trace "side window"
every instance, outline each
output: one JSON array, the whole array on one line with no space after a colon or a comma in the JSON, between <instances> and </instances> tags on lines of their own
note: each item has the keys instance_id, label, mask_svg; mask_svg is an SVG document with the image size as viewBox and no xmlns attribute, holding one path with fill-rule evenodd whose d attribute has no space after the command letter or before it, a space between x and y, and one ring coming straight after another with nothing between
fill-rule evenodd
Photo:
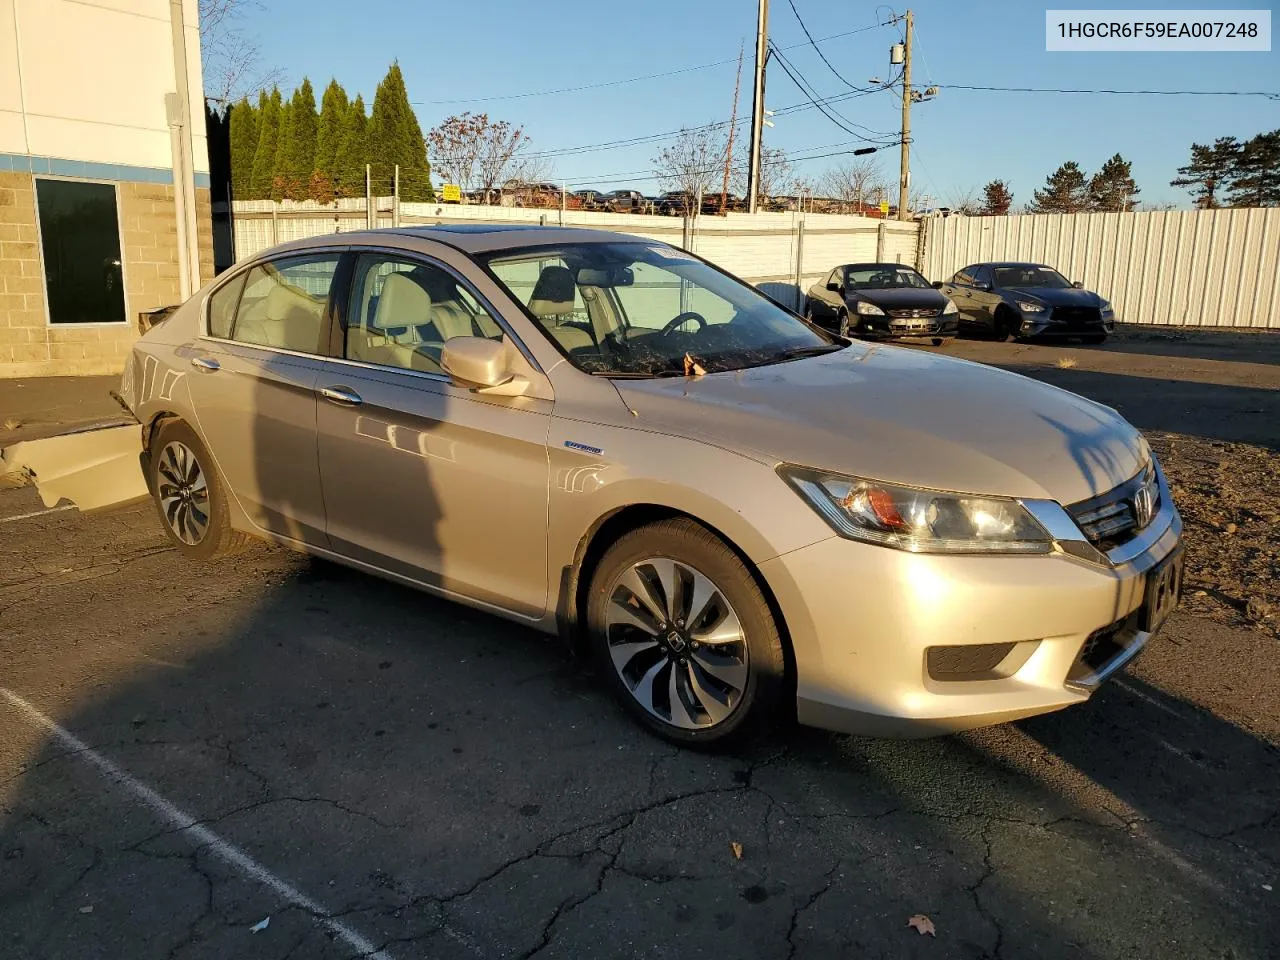
<instances>
[{"instance_id":1,"label":"side window","mask_svg":"<svg viewBox=\"0 0 1280 960\"><path fill-rule=\"evenodd\" d=\"M500 341L504 335L499 325L471 293L459 285L452 274L442 268L415 260L380 254L364 254L359 257L353 280L345 334L344 356L348 359L404 369L441 373L440 360L445 342L455 336L476 336Z\"/></svg>"},{"instance_id":2,"label":"side window","mask_svg":"<svg viewBox=\"0 0 1280 960\"><path fill-rule=\"evenodd\" d=\"M983 283L990 283L991 279L991 272L988 267L982 266L980 267L971 268L972 281L974 284Z\"/></svg>"},{"instance_id":3,"label":"side window","mask_svg":"<svg viewBox=\"0 0 1280 960\"><path fill-rule=\"evenodd\" d=\"M244 285L245 275L242 273L212 293L208 303L208 332L210 336L226 339L230 338L236 309Z\"/></svg>"},{"instance_id":4,"label":"side window","mask_svg":"<svg viewBox=\"0 0 1280 960\"><path fill-rule=\"evenodd\" d=\"M330 290L340 257L334 254L274 260L251 268L247 274L231 337L238 342L305 353L318 353Z\"/></svg>"},{"instance_id":5,"label":"side window","mask_svg":"<svg viewBox=\"0 0 1280 960\"><path fill-rule=\"evenodd\" d=\"M827 284L835 283L842 288L844 284L844 267L842 266L834 269L827 279Z\"/></svg>"},{"instance_id":6,"label":"side window","mask_svg":"<svg viewBox=\"0 0 1280 960\"><path fill-rule=\"evenodd\" d=\"M627 322L633 328L660 330L681 313L692 312L700 315L710 324L728 323L736 313L734 306L708 289L688 283L676 274L658 266L642 262L632 264L634 284L614 288L625 314ZM696 321L691 321L687 329L695 330Z\"/></svg>"},{"instance_id":7,"label":"side window","mask_svg":"<svg viewBox=\"0 0 1280 960\"><path fill-rule=\"evenodd\" d=\"M972 265L965 268L959 272L953 277L952 282L954 284L966 286L972 286L974 279L974 275L977 269L977 265Z\"/></svg>"}]
</instances>

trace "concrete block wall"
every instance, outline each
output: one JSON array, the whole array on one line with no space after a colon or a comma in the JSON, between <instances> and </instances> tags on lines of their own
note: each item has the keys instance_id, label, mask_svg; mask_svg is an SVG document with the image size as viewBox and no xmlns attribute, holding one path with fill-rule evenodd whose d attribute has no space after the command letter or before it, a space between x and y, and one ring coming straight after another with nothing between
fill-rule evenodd
<instances>
[{"instance_id":1,"label":"concrete block wall","mask_svg":"<svg viewBox=\"0 0 1280 960\"><path fill-rule=\"evenodd\" d=\"M83 324L49 324L47 316L33 177L29 172L0 172L0 377L109 374L121 372L126 354L138 336L137 313L180 302L177 231L172 184L121 182L118 186L118 213L121 228L126 317L125 323ZM212 222L209 189L197 189L201 281L213 277Z\"/></svg>"}]
</instances>

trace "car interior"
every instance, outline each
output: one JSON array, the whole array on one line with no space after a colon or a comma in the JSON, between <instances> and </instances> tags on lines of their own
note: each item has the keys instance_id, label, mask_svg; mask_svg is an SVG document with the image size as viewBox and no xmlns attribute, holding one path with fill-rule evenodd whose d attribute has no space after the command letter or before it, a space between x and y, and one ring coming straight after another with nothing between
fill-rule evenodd
<instances>
[{"instance_id":1,"label":"car interior","mask_svg":"<svg viewBox=\"0 0 1280 960\"><path fill-rule=\"evenodd\" d=\"M300 288L285 281L278 275L274 275L274 280L265 295L252 300L252 278L237 316L234 337L241 342L283 349L313 351L319 338L325 314L326 298L315 298Z\"/></svg>"}]
</instances>

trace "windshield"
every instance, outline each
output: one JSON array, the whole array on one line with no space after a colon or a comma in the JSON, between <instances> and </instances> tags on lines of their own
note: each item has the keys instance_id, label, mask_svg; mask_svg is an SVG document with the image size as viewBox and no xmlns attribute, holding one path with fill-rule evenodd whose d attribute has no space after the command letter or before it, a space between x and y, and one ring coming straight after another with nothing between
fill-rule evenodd
<instances>
[{"instance_id":1,"label":"windshield","mask_svg":"<svg viewBox=\"0 0 1280 960\"><path fill-rule=\"evenodd\" d=\"M995 288L1068 288L1073 285L1056 271L1046 266L1033 266L1022 266L993 267Z\"/></svg>"},{"instance_id":2,"label":"windshield","mask_svg":"<svg viewBox=\"0 0 1280 960\"><path fill-rule=\"evenodd\" d=\"M485 262L494 275L580 370L603 376L644 376L683 375L695 366L708 373L759 365L842 348L843 342L817 331L750 287L678 249L653 242L605 242L541 248L492 255Z\"/></svg>"},{"instance_id":3,"label":"windshield","mask_svg":"<svg viewBox=\"0 0 1280 960\"><path fill-rule=\"evenodd\" d=\"M929 288L930 284L917 272L909 268L875 265L867 267L848 267L846 277L847 286L854 289L863 289Z\"/></svg>"}]
</instances>

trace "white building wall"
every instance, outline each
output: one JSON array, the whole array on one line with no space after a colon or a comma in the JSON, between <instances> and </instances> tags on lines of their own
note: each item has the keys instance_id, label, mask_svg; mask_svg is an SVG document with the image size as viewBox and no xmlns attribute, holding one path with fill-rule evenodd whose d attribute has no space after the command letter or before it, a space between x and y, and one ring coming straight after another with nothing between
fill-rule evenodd
<instances>
[{"instance_id":1,"label":"white building wall","mask_svg":"<svg viewBox=\"0 0 1280 960\"><path fill-rule=\"evenodd\" d=\"M0 154L172 170L173 162L164 96L176 90L170 0L0 0ZM198 22L198 0L183 0L194 171L208 172Z\"/></svg>"}]
</instances>

